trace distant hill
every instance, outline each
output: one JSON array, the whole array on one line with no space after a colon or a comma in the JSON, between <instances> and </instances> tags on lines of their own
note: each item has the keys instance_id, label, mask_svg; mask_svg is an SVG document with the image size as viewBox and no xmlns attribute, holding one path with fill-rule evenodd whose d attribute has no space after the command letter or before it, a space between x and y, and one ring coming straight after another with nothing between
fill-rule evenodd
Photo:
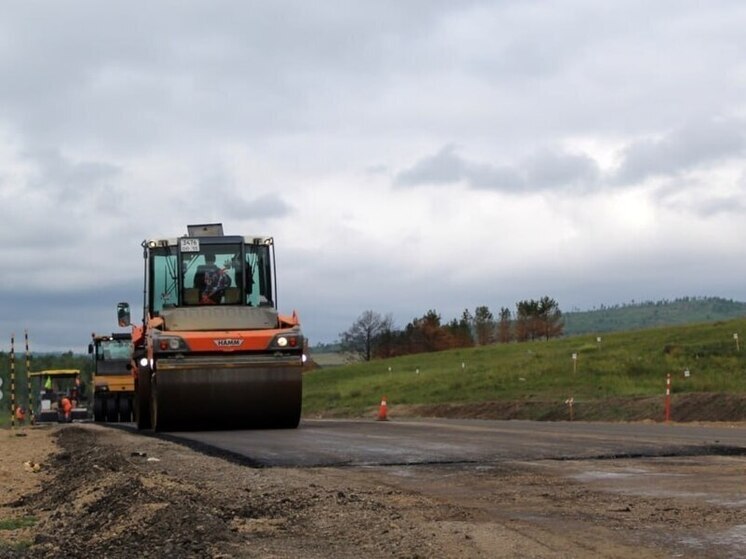
<instances>
[{"instance_id":1,"label":"distant hill","mask_svg":"<svg viewBox=\"0 0 746 559\"><path fill-rule=\"evenodd\" d=\"M686 297L678 299L654 302L650 301L617 305L608 307L603 305L598 309L587 311L574 311L563 313L565 324L564 335L625 331L662 326L670 326L732 319L746 317L746 303L715 297Z\"/></svg>"}]
</instances>

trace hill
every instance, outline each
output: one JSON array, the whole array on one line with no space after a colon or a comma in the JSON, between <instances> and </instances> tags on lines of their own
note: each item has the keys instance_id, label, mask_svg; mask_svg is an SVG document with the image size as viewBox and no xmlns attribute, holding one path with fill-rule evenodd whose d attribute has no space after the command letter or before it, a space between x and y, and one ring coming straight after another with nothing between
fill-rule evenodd
<instances>
[{"instance_id":1,"label":"hill","mask_svg":"<svg viewBox=\"0 0 746 559\"><path fill-rule=\"evenodd\" d=\"M746 335L746 317L734 320L605 334L600 344L595 335L581 335L546 341L490 345L474 348L413 355L312 371L304 376L304 415L315 417L372 417L383 395L387 395L390 412L400 415L479 417L485 418L565 420L570 417L569 399L573 402L573 418L589 420L661 420L667 373L672 375L673 420L746 420L746 351L734 337L737 332Z\"/></svg>"},{"instance_id":2,"label":"hill","mask_svg":"<svg viewBox=\"0 0 746 559\"><path fill-rule=\"evenodd\" d=\"M632 303L607 307L603 306L589 311L573 311L564 313L565 326L564 333L569 336L579 334L612 332L671 325L679 325L732 319L746 316L746 303L715 297L688 297L667 301Z\"/></svg>"}]
</instances>

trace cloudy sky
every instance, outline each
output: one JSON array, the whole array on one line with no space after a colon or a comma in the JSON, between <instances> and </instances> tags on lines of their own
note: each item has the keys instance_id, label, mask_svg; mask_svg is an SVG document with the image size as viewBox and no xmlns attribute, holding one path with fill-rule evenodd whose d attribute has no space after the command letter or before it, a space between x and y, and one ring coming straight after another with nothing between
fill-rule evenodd
<instances>
[{"instance_id":1,"label":"cloudy sky","mask_svg":"<svg viewBox=\"0 0 746 559\"><path fill-rule=\"evenodd\" d=\"M33 351L84 351L91 332L115 332L115 305L122 299L142 308L142 239L185 234L186 223L223 222L228 234L272 234L277 242L280 310L298 310L311 344L334 341L365 309L392 315L399 328L433 308L447 321L478 305L513 308L518 300L549 295L566 311L640 300L714 295L746 301L746 4L739 1L459 1L191 1L5 0L0 21L0 217L2 225L0 300L0 350L28 329Z\"/></svg>"}]
</instances>

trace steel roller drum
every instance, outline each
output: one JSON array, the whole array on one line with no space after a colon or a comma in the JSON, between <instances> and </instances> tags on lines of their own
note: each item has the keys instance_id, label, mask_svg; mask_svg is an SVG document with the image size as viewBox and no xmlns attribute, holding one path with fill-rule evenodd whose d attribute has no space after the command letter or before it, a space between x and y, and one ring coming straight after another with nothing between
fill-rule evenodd
<instances>
[{"instance_id":1,"label":"steel roller drum","mask_svg":"<svg viewBox=\"0 0 746 559\"><path fill-rule=\"evenodd\" d=\"M282 428L296 428L300 419L302 395L302 381L300 359L264 359L248 362L239 359L231 362L209 360L181 361L169 363L159 362L152 387L152 406L153 428L159 431L221 429Z\"/></svg>"}]
</instances>

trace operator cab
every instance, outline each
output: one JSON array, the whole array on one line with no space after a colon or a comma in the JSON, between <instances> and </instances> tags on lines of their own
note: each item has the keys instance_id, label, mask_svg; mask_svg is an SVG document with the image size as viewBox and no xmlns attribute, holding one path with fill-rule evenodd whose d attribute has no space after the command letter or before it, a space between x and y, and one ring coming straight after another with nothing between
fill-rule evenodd
<instances>
[{"instance_id":1,"label":"operator cab","mask_svg":"<svg viewBox=\"0 0 746 559\"><path fill-rule=\"evenodd\" d=\"M92 335L92 344L89 344L88 351L94 362L94 369L97 375L128 374L128 366L131 361L133 350L131 333L116 333L109 336L100 336Z\"/></svg>"},{"instance_id":2,"label":"operator cab","mask_svg":"<svg viewBox=\"0 0 746 559\"><path fill-rule=\"evenodd\" d=\"M147 303L153 316L159 315L163 309L186 307L221 306L276 307L273 295L273 270L274 264L273 241L271 237L224 236L220 224L189 226L189 235L177 239L153 240L144 242L149 299Z\"/></svg>"}]
</instances>

